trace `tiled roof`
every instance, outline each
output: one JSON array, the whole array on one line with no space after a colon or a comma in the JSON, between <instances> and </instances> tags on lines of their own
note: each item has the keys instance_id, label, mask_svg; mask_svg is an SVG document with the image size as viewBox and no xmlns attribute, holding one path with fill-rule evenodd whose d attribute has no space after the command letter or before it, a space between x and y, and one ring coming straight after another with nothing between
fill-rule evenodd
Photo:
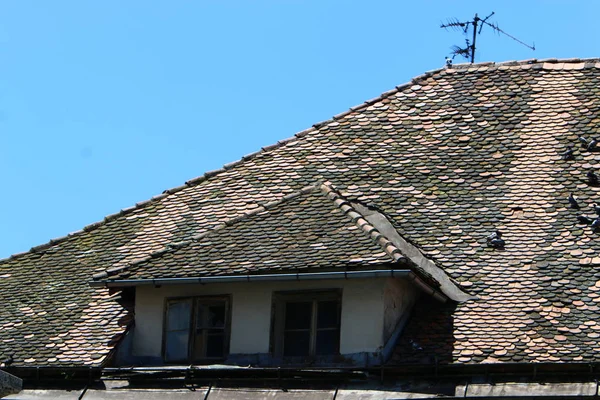
<instances>
[{"instance_id":1,"label":"tiled roof","mask_svg":"<svg viewBox=\"0 0 600 400\"><path fill-rule=\"evenodd\" d=\"M74 248L64 251L62 246L54 246L45 253L33 253L6 260L0 266L0 365L37 366L57 365L66 366L97 366L109 355L130 321L129 315L120 293L104 289L91 289L84 284L88 279L96 255L92 252Z\"/></svg>"},{"instance_id":2,"label":"tiled roof","mask_svg":"<svg viewBox=\"0 0 600 400\"><path fill-rule=\"evenodd\" d=\"M131 266L113 269L94 277L99 280L111 280L176 278L284 272L308 272L338 270L351 270L396 263L407 264L406 259L396 247L372 226L346 201L327 185L313 185L291 194L275 202L258 205L247 213L225 223L188 241L171 245L162 251L153 254L148 258Z\"/></svg>"},{"instance_id":3,"label":"tiled roof","mask_svg":"<svg viewBox=\"0 0 600 400\"><path fill-rule=\"evenodd\" d=\"M94 273L131 264L171 244L202 234L267 202L276 201L318 180L331 182L345 198L361 202L383 212L400 233L479 299L458 304L452 314L453 335L447 361L454 363L504 362L553 362L600 361L600 323L596 322L600 286L598 234L588 225L578 223L578 214L596 217L591 205L596 200L600 187L589 186L586 172L600 169L600 155L579 147L578 134L590 139L600 127L600 62L596 60L550 60L491 64L475 64L433 71L299 134L116 215L71 236L0 263L0 295L8 307L0 308L0 320L14 324L7 328L0 324L0 355L7 355L17 345L20 349L14 363L25 364L24 357L35 358L35 364L60 352L49 353L50 335L69 334L76 325L94 334L88 336L106 345L122 328L113 323L125 310L113 302L108 302L115 318L102 325L94 296L107 295L106 291L87 288L87 282ZM487 247L485 238L496 229L504 232L505 248ZM574 146L574 160L563 160L561 155L570 144ZM571 209L567 198L572 191L582 209ZM35 314L21 312L31 306ZM18 344L5 342L18 337ZM35 339L21 339L35 333Z\"/></svg>"}]
</instances>

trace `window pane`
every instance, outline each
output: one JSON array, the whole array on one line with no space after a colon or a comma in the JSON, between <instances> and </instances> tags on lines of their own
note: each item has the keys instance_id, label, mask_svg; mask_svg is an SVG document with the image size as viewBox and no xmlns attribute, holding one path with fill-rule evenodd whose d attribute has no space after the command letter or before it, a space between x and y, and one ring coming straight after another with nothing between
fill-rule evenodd
<instances>
[{"instance_id":1,"label":"window pane","mask_svg":"<svg viewBox=\"0 0 600 400\"><path fill-rule=\"evenodd\" d=\"M191 313L191 301L187 300L188 301L179 301L169 302L168 308L167 323L166 331L181 330L189 330Z\"/></svg>"},{"instance_id":2,"label":"window pane","mask_svg":"<svg viewBox=\"0 0 600 400\"><path fill-rule=\"evenodd\" d=\"M284 356L309 356L310 335L310 331L295 331L291 332L284 332Z\"/></svg>"},{"instance_id":3,"label":"window pane","mask_svg":"<svg viewBox=\"0 0 600 400\"><path fill-rule=\"evenodd\" d=\"M312 313L312 302L286 302L285 325L285 329L310 329L311 325Z\"/></svg>"},{"instance_id":4,"label":"window pane","mask_svg":"<svg viewBox=\"0 0 600 400\"><path fill-rule=\"evenodd\" d=\"M218 334L208 334L207 338L206 357L219 357L219 358L224 356L224 336L223 332Z\"/></svg>"},{"instance_id":5,"label":"window pane","mask_svg":"<svg viewBox=\"0 0 600 400\"><path fill-rule=\"evenodd\" d=\"M180 361L187 360L188 356L188 340L189 336L187 331L180 331L176 332L167 332L166 337L165 351L165 355L166 361Z\"/></svg>"},{"instance_id":6,"label":"window pane","mask_svg":"<svg viewBox=\"0 0 600 400\"><path fill-rule=\"evenodd\" d=\"M338 301L318 301L317 328L336 328L338 325Z\"/></svg>"},{"instance_id":7,"label":"window pane","mask_svg":"<svg viewBox=\"0 0 600 400\"><path fill-rule=\"evenodd\" d=\"M226 311L226 307L225 302L220 302L218 303L211 303L207 304L199 303L197 305L197 311L196 324L197 328L225 328Z\"/></svg>"},{"instance_id":8,"label":"window pane","mask_svg":"<svg viewBox=\"0 0 600 400\"><path fill-rule=\"evenodd\" d=\"M225 324L225 310L226 308L224 303L222 304L208 306L208 327L213 328L224 328Z\"/></svg>"},{"instance_id":9,"label":"window pane","mask_svg":"<svg viewBox=\"0 0 600 400\"><path fill-rule=\"evenodd\" d=\"M315 351L317 355L333 355L339 353L339 330L335 329L336 330L329 330L317 331L316 344Z\"/></svg>"},{"instance_id":10,"label":"window pane","mask_svg":"<svg viewBox=\"0 0 600 400\"><path fill-rule=\"evenodd\" d=\"M196 323L197 331L205 326L205 322L207 311L205 306L201 304L197 304L196 317Z\"/></svg>"},{"instance_id":11,"label":"window pane","mask_svg":"<svg viewBox=\"0 0 600 400\"><path fill-rule=\"evenodd\" d=\"M205 357L205 340L206 336L205 334L205 330L201 329L197 329L196 334L194 338L193 351L193 360L199 360Z\"/></svg>"}]
</instances>

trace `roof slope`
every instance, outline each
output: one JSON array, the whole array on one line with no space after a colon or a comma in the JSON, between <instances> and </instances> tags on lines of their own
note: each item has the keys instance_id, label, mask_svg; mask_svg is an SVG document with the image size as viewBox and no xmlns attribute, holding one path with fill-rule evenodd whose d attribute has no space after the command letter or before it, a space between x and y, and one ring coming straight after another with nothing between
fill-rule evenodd
<instances>
[{"instance_id":1,"label":"roof slope","mask_svg":"<svg viewBox=\"0 0 600 400\"><path fill-rule=\"evenodd\" d=\"M86 288L84 284L88 280L97 256L93 249L78 246L67 248L58 245L51 248L45 253L33 253L4 261L0 266L0 365L9 364L22 366L59 365L69 366L96 365L102 363L111 352L130 321L127 305L122 300L121 293L103 289Z\"/></svg>"},{"instance_id":2,"label":"roof slope","mask_svg":"<svg viewBox=\"0 0 600 400\"><path fill-rule=\"evenodd\" d=\"M63 334L70 331L71 321L86 321L91 315L83 305L97 303L93 297L101 292L86 287L91 274L130 264L164 248L168 243L182 241L207 231L266 202L277 200L318 180L332 182L346 198L368 204L386 214L394 227L480 300L459 304L452 313L453 333L449 362L598 361L600 345L597 318L600 278L597 268L600 242L588 226L577 224L577 211L569 208L568 193L573 192L583 208L580 212L594 215L590 206L600 189L584 183L587 170L600 168L599 155L576 147L575 160L565 161L559 156L568 145L577 145L577 135L595 135L600 125L600 64L597 59L496 64L477 64L432 72L274 146L117 215L85 231L0 263L0 278L0 293L9 306L0 310L0 321L24 322L7 330L0 326L0 355L7 355L12 347L4 341L18 336L21 346L32 346L27 339L43 321L47 327L34 339L46 343L51 331ZM43 289L52 285L67 289L79 300L68 319L57 309L73 300ZM504 231L505 250L487 248L485 237L496 228ZM24 314L19 309L36 306L47 313L41 320ZM35 300L35 290L47 297L52 307ZM97 319L85 323L92 331L99 329ZM33 280L35 289L23 289L27 280ZM37 358L37 348L22 353ZM112 333L96 338L106 343ZM20 355L14 363L25 362Z\"/></svg>"},{"instance_id":3,"label":"roof slope","mask_svg":"<svg viewBox=\"0 0 600 400\"><path fill-rule=\"evenodd\" d=\"M406 260L394 246L371 226L327 185L316 185L307 187L276 202L258 206L251 211L189 241L173 245L132 266L110 270L106 273L95 275L95 279L110 280L177 278L285 272L310 272L334 270L349 270L401 263L406 264ZM338 205L346 205L345 212Z\"/></svg>"}]
</instances>

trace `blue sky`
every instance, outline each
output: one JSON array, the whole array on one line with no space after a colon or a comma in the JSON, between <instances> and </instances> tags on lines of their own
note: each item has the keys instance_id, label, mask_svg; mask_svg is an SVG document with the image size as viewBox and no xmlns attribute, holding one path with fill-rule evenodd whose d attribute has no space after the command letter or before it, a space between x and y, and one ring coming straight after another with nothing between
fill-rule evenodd
<instances>
[{"instance_id":1,"label":"blue sky","mask_svg":"<svg viewBox=\"0 0 600 400\"><path fill-rule=\"evenodd\" d=\"M64 235L170 188L307 128L429 70L441 68L452 44L464 45L464 37L458 32L441 30L438 25L452 17L464 19L496 13L490 21L528 43L536 42L535 52L486 28L478 39L477 61L500 61L536 58L583 58L600 56L597 26L600 2L590 1L322 1L279 0L275 1L59 1L4 0L0 5L0 247L0 259Z\"/></svg>"}]
</instances>

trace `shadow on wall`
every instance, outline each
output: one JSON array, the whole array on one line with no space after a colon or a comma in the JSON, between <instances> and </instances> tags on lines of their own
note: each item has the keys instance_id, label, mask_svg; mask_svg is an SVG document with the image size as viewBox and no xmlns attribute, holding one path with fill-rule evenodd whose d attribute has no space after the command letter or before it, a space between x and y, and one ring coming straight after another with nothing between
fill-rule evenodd
<instances>
[{"instance_id":1,"label":"shadow on wall","mask_svg":"<svg viewBox=\"0 0 600 400\"><path fill-rule=\"evenodd\" d=\"M399 339L395 351L388 365L425 364L449 364L453 361L452 356L454 348L454 339L453 335L454 327L454 314L457 304L453 302L442 303L429 296L421 296L413 308L412 314L402 335Z\"/></svg>"}]
</instances>

